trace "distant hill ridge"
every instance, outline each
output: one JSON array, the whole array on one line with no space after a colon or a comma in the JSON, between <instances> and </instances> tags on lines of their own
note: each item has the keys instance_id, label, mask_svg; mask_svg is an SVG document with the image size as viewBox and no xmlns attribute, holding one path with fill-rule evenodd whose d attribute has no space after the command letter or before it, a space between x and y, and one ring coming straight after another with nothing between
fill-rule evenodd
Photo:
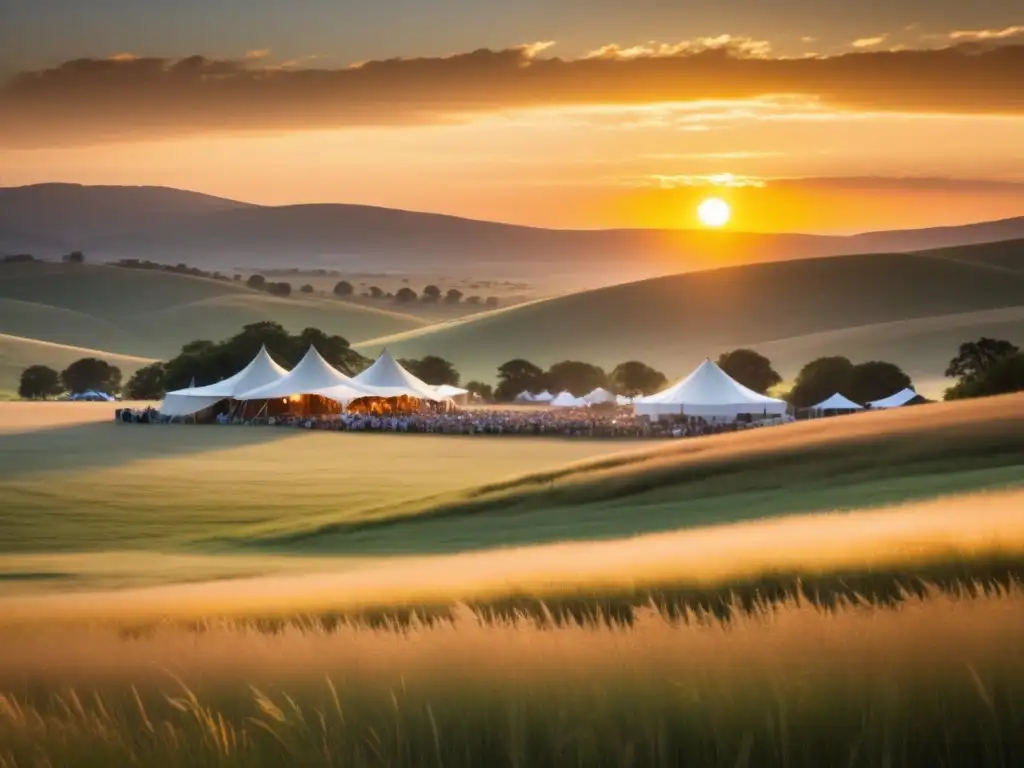
<instances>
[{"instance_id":1,"label":"distant hill ridge","mask_svg":"<svg viewBox=\"0 0 1024 768\"><path fill-rule=\"evenodd\" d=\"M182 190L160 187L86 186L56 183L0 189L0 253L28 252L51 259L71 250L83 250L95 259L141 258L174 263L181 260L202 268L321 266L361 269L472 271L476 275L485 270L536 275L600 270L604 268L633 269L633 278L701 268L725 262L736 264L863 252L906 251L1024 237L1024 217L952 227L871 233L846 237L683 230L554 230L467 219L454 216L351 204L255 205Z\"/></svg>"}]
</instances>

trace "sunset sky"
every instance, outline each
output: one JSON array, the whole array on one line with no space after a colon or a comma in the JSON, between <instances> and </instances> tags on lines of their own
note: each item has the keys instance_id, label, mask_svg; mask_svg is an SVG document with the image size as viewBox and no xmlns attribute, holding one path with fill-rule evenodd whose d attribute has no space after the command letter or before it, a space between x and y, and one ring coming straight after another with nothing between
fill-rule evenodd
<instances>
[{"instance_id":1,"label":"sunset sky","mask_svg":"<svg viewBox=\"0 0 1024 768\"><path fill-rule=\"evenodd\" d=\"M897 0L883 5L820 0L517 0L290 0L90 0L0 0L0 186L50 181L176 186L259 203L360 202L552 227L697 227L696 206L705 196L718 195L733 204L732 228L755 231L843 232L947 224L1024 215L1024 7L1004 0Z\"/></svg>"}]
</instances>

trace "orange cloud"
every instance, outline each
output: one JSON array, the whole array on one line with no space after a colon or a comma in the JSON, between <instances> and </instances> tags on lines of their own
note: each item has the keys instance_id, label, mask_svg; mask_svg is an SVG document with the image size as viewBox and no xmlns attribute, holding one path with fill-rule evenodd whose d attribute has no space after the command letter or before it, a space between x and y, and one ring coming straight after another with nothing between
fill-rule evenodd
<instances>
[{"instance_id":1,"label":"orange cloud","mask_svg":"<svg viewBox=\"0 0 1024 768\"><path fill-rule=\"evenodd\" d=\"M603 48L575 60L542 56L552 43L540 42L497 51L485 49L443 57L379 60L339 69L314 68L295 60L294 66L266 66L259 58L217 59L196 56L180 59L126 57L73 60L50 69L21 73L0 87L0 144L11 146L49 146L212 133L330 128L364 125L439 124L481 113L538 107L621 106L794 96L834 109L934 113L1022 114L1024 105L1020 74L1024 69L1024 45L989 45L981 50L972 42L940 49L903 51L869 51L808 58L767 57L765 43L725 35L682 43Z\"/></svg>"},{"instance_id":2,"label":"orange cloud","mask_svg":"<svg viewBox=\"0 0 1024 768\"><path fill-rule=\"evenodd\" d=\"M886 33L878 36L857 39L852 42L852 46L859 49L866 48L875 47L885 42L888 36Z\"/></svg>"}]
</instances>

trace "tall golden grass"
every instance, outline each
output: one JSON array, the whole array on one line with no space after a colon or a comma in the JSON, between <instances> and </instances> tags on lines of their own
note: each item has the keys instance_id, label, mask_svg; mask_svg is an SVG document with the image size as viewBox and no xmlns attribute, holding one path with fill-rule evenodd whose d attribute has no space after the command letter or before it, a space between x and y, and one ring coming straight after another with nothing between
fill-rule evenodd
<instances>
[{"instance_id":1,"label":"tall golden grass","mask_svg":"<svg viewBox=\"0 0 1024 768\"><path fill-rule=\"evenodd\" d=\"M825 610L794 599L736 611L727 622L691 610L674 619L650 605L626 628L596 614L586 621L557 623L523 616L495 620L459 607L452 622L383 626L296 620L270 631L255 622L207 622L187 628L171 624L136 633L117 626L80 627L73 633L52 628L6 629L0 639L0 766L512 766L1012 766L1024 757L1024 591L1015 585L972 597L934 592L884 608L847 603Z\"/></svg>"}]
</instances>

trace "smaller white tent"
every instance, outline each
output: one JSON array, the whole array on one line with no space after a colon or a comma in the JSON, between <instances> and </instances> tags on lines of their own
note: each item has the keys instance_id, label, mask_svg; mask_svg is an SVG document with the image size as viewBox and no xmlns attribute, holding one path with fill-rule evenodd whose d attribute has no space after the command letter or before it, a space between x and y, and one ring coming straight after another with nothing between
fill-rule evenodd
<instances>
[{"instance_id":1,"label":"smaller white tent","mask_svg":"<svg viewBox=\"0 0 1024 768\"><path fill-rule=\"evenodd\" d=\"M850 400L838 392L823 401L811 407L810 410L817 411L827 411L831 410L840 411L845 411L864 410L862 406Z\"/></svg>"},{"instance_id":2,"label":"smaller white tent","mask_svg":"<svg viewBox=\"0 0 1024 768\"><path fill-rule=\"evenodd\" d=\"M385 398L406 396L413 398L438 401L448 398L438 393L435 388L416 377L400 365L386 348L372 365L351 380L357 384L375 390L376 396Z\"/></svg>"},{"instance_id":3,"label":"smaller white tent","mask_svg":"<svg viewBox=\"0 0 1024 768\"><path fill-rule=\"evenodd\" d=\"M548 390L544 390L544 391L538 394L533 396L533 401L540 403L550 403L556 398Z\"/></svg>"},{"instance_id":4,"label":"smaller white tent","mask_svg":"<svg viewBox=\"0 0 1024 768\"><path fill-rule=\"evenodd\" d=\"M886 409L900 407L906 405L912 401L918 399L919 395L912 389L906 388L888 397L868 403L869 407L873 409Z\"/></svg>"},{"instance_id":5,"label":"smaller white tent","mask_svg":"<svg viewBox=\"0 0 1024 768\"><path fill-rule=\"evenodd\" d=\"M616 405L621 406L627 406L633 403L633 398L622 395L617 395L615 398Z\"/></svg>"},{"instance_id":6,"label":"smaller white tent","mask_svg":"<svg viewBox=\"0 0 1024 768\"><path fill-rule=\"evenodd\" d=\"M588 403L582 398L578 398L574 396L568 391L563 391L551 400L550 405L553 407L567 408L572 407L585 407Z\"/></svg>"},{"instance_id":7,"label":"smaller white tent","mask_svg":"<svg viewBox=\"0 0 1024 768\"><path fill-rule=\"evenodd\" d=\"M247 401L256 400L265 400L305 395L319 395L342 402L359 397L372 396L371 390L357 384L329 364L314 347L310 346L309 350L291 372L280 378L265 385L235 395L235 399ZM332 394L328 394L326 390L332 390Z\"/></svg>"},{"instance_id":8,"label":"smaller white tent","mask_svg":"<svg viewBox=\"0 0 1024 768\"><path fill-rule=\"evenodd\" d=\"M521 392L514 398L515 402L522 403L528 403L535 402L535 398L533 394L527 390Z\"/></svg>"},{"instance_id":9,"label":"smaller white tent","mask_svg":"<svg viewBox=\"0 0 1024 768\"><path fill-rule=\"evenodd\" d=\"M681 414L712 419L735 420L740 414L759 415L779 415L787 412L787 402L757 393L734 380L710 359L706 359L689 376L659 393L646 397L639 398L634 401L634 410L637 415L659 418L664 415Z\"/></svg>"},{"instance_id":10,"label":"smaller white tent","mask_svg":"<svg viewBox=\"0 0 1024 768\"><path fill-rule=\"evenodd\" d=\"M591 405L607 404L616 402L616 397L614 393L600 387L598 387L583 397L584 401Z\"/></svg>"},{"instance_id":11,"label":"smaller white tent","mask_svg":"<svg viewBox=\"0 0 1024 768\"><path fill-rule=\"evenodd\" d=\"M264 345L251 362L235 375L211 385L195 388L193 378L192 385L188 388L167 393L159 411L168 416L188 416L199 412L225 399L234 398L242 393L278 380L287 375L288 371L272 360Z\"/></svg>"},{"instance_id":12,"label":"smaller white tent","mask_svg":"<svg viewBox=\"0 0 1024 768\"><path fill-rule=\"evenodd\" d=\"M439 385L434 387L435 392L443 398L457 398L469 394L469 390L459 387L451 385Z\"/></svg>"}]
</instances>

